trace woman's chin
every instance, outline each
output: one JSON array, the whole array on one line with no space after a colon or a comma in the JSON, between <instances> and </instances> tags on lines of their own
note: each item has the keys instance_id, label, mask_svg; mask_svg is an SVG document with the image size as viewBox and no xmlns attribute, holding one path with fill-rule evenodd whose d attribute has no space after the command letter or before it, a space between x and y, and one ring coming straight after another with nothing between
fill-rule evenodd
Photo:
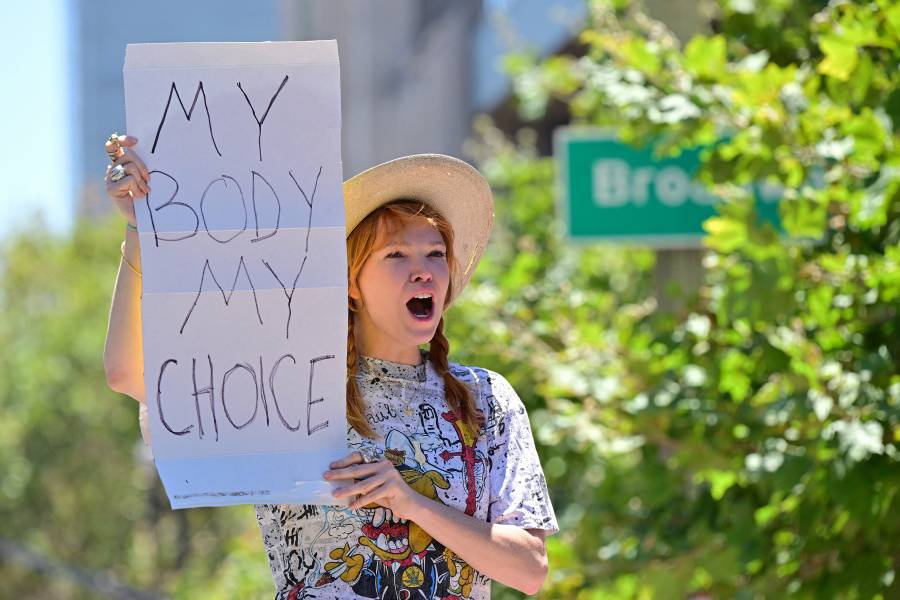
<instances>
[{"instance_id":1,"label":"woman's chin","mask_svg":"<svg viewBox=\"0 0 900 600\"><path fill-rule=\"evenodd\" d=\"M415 341L416 345L428 344L433 338L439 322L439 319L432 318L427 320L416 318L412 318L408 321L409 325L407 331L409 336Z\"/></svg>"},{"instance_id":2,"label":"woman's chin","mask_svg":"<svg viewBox=\"0 0 900 600\"><path fill-rule=\"evenodd\" d=\"M430 343L434 336L434 329L430 333L418 333L412 336L411 336L416 346L426 345Z\"/></svg>"}]
</instances>

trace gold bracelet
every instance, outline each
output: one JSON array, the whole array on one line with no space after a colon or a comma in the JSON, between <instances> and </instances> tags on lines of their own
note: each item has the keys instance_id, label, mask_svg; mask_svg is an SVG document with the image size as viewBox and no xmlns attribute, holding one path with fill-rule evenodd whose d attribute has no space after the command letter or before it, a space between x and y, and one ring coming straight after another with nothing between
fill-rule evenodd
<instances>
[{"instance_id":1,"label":"gold bracelet","mask_svg":"<svg viewBox=\"0 0 900 600\"><path fill-rule=\"evenodd\" d=\"M136 268L127 258L124 251L125 242L123 241L121 248L121 253L122 259L126 264L137 276L141 277L142 275L141 271Z\"/></svg>"}]
</instances>

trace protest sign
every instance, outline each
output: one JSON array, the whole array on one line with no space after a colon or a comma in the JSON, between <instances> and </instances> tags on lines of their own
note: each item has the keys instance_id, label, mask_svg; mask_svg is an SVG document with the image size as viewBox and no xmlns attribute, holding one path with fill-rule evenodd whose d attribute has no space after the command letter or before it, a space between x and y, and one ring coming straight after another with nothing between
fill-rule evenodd
<instances>
[{"instance_id":1,"label":"protest sign","mask_svg":"<svg viewBox=\"0 0 900 600\"><path fill-rule=\"evenodd\" d=\"M154 459L173 508L256 503L335 503L322 476L330 461L346 453L345 399L347 310L345 234L340 145L340 80L336 41L321 42L141 44L127 46L124 74L128 132L139 139L137 148L151 172L149 197L135 202L142 259L142 319L145 384Z\"/></svg>"}]
</instances>

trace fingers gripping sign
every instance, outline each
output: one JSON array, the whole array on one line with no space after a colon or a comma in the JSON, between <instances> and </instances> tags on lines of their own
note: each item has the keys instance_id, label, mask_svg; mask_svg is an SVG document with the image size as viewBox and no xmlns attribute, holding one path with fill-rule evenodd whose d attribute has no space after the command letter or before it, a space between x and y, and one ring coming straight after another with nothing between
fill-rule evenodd
<instances>
[{"instance_id":1,"label":"fingers gripping sign","mask_svg":"<svg viewBox=\"0 0 900 600\"><path fill-rule=\"evenodd\" d=\"M133 149L138 141L135 137L127 135L121 135L114 133L106 140L104 148L111 161L107 168L105 180L107 193L132 226L136 224L133 202L134 199L143 197L150 193L149 183L150 175L146 165Z\"/></svg>"},{"instance_id":2,"label":"fingers gripping sign","mask_svg":"<svg viewBox=\"0 0 900 600\"><path fill-rule=\"evenodd\" d=\"M120 138L127 136L120 136L116 131L110 135L105 144L105 150L109 158L110 162L114 162L117 159L121 152L121 145Z\"/></svg>"},{"instance_id":3,"label":"fingers gripping sign","mask_svg":"<svg viewBox=\"0 0 900 600\"><path fill-rule=\"evenodd\" d=\"M330 464L331 469L323 474L325 479L339 484L332 494L336 497L350 499L349 508L354 510L373 504L388 508L399 518L412 519L417 503L424 498L409 486L391 461L385 459L367 462L363 453L356 451Z\"/></svg>"}]
</instances>

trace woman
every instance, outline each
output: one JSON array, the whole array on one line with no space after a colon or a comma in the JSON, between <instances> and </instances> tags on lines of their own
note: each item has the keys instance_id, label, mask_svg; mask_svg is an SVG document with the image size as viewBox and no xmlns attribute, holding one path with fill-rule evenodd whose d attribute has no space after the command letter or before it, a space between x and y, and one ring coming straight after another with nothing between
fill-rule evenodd
<instances>
[{"instance_id":1,"label":"woman","mask_svg":"<svg viewBox=\"0 0 900 600\"><path fill-rule=\"evenodd\" d=\"M449 363L443 311L464 288L488 240L492 215L491 191L478 172L462 161L441 155L408 156L370 169L344 183L347 230L349 317L347 365L347 442L354 452L332 464L323 477L335 484L335 495L350 506L257 505L256 512L275 582L277 598L489 598L490 578L530 594L539 591L548 570L544 537L558 530L523 404L503 377L488 370ZM136 139L112 135L106 147L114 161L107 173L107 192L128 220L121 267L114 296L105 359L110 386L143 402L140 330L140 264L132 200L149 192L147 169L133 150Z\"/></svg>"}]
</instances>

